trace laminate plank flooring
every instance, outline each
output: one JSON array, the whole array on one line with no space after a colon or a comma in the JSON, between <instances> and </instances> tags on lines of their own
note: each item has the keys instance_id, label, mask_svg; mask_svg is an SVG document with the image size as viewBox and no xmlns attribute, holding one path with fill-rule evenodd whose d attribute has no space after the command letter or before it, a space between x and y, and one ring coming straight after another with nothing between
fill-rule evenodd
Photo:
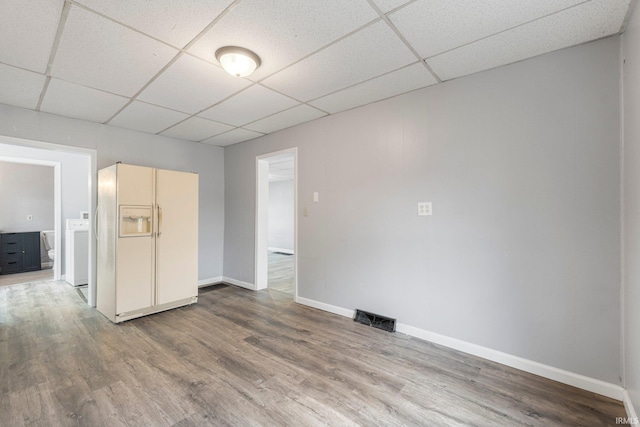
<instances>
[{"instance_id":1,"label":"laminate plank flooring","mask_svg":"<svg viewBox=\"0 0 640 427\"><path fill-rule=\"evenodd\" d=\"M268 283L267 287L270 289L287 293L294 296L294 255L269 251L268 256Z\"/></svg>"},{"instance_id":2,"label":"laminate plank flooring","mask_svg":"<svg viewBox=\"0 0 640 427\"><path fill-rule=\"evenodd\" d=\"M377 330L341 317L293 303L290 295L273 289L256 292L222 284L200 289L199 303L115 325L85 303L79 292L61 281L15 285L0 288L0 425L5 426L313 426L317 425L364 426L449 426L454 425L503 426L615 426L617 417L626 416L620 402L404 335Z\"/></svg>"},{"instance_id":3,"label":"laminate plank flooring","mask_svg":"<svg viewBox=\"0 0 640 427\"><path fill-rule=\"evenodd\" d=\"M43 269L37 271L0 275L0 287L3 286L33 282L40 282L49 280L53 280L53 269Z\"/></svg>"}]
</instances>

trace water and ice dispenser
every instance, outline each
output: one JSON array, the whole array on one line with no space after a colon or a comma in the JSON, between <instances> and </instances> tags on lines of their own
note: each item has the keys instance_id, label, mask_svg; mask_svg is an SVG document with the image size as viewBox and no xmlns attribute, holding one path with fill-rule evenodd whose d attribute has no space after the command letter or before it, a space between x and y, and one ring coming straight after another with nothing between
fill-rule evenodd
<instances>
[{"instance_id":1,"label":"water and ice dispenser","mask_svg":"<svg viewBox=\"0 0 640 427\"><path fill-rule=\"evenodd\" d=\"M152 229L152 206L120 206L119 227L119 231L120 237L126 237L147 236L151 235Z\"/></svg>"}]
</instances>

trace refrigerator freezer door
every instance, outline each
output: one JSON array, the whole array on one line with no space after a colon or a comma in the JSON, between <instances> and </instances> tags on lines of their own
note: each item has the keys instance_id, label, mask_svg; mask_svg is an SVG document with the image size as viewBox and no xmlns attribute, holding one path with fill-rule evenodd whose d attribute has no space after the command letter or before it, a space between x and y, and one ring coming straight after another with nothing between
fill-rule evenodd
<instances>
[{"instance_id":1,"label":"refrigerator freezer door","mask_svg":"<svg viewBox=\"0 0 640 427\"><path fill-rule=\"evenodd\" d=\"M156 303L161 304L192 297L197 296L198 268L198 174L180 172L158 169L157 174L156 200L158 209L158 224L156 244Z\"/></svg>"}]
</instances>

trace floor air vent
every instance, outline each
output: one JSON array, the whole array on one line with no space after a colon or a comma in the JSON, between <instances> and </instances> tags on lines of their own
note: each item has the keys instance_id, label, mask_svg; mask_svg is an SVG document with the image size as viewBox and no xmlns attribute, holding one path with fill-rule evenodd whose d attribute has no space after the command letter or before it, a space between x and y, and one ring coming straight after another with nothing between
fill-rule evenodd
<instances>
[{"instance_id":1,"label":"floor air vent","mask_svg":"<svg viewBox=\"0 0 640 427\"><path fill-rule=\"evenodd\" d=\"M391 318L367 312L357 309L355 316L354 321L373 327L384 330L390 332L395 332L396 320Z\"/></svg>"}]
</instances>

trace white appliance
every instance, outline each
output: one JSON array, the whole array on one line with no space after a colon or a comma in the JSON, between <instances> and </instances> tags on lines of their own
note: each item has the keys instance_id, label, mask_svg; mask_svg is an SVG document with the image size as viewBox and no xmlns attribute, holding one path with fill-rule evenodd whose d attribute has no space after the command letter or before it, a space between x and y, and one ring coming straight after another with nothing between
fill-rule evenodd
<instances>
[{"instance_id":1,"label":"white appliance","mask_svg":"<svg viewBox=\"0 0 640 427\"><path fill-rule=\"evenodd\" d=\"M65 244L65 281L74 286L78 286L88 284L88 256L89 244L88 235L89 219L69 219L66 221Z\"/></svg>"},{"instance_id":2,"label":"white appliance","mask_svg":"<svg viewBox=\"0 0 640 427\"><path fill-rule=\"evenodd\" d=\"M115 323L197 302L198 262L198 175L119 163L99 171L98 182L97 309Z\"/></svg>"}]
</instances>

